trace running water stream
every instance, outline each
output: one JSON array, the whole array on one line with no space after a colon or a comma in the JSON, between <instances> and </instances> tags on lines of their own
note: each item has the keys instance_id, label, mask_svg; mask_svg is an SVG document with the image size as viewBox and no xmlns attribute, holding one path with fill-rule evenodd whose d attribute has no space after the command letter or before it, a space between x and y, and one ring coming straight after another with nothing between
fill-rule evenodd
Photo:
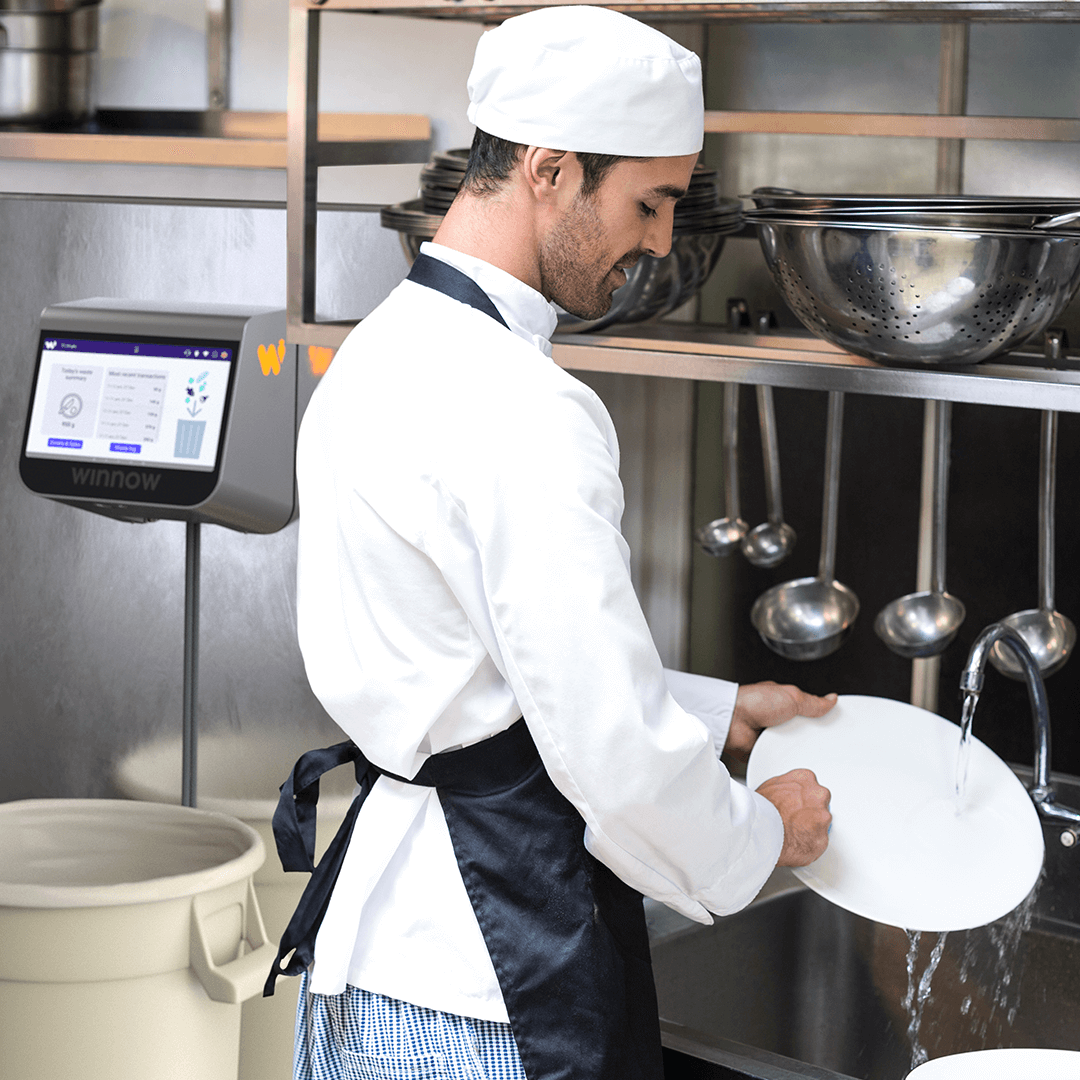
<instances>
[{"instance_id":1,"label":"running water stream","mask_svg":"<svg viewBox=\"0 0 1080 1080\"><path fill-rule=\"evenodd\" d=\"M1019 985L1022 968L1021 939L1031 924L1038 884L1024 903L1007 916L990 925L963 933L958 975L960 983L968 988L959 1009L968 1020L972 1036L984 1047L1000 1039L1004 1028L1012 1026L1019 1003ZM929 1055L921 1040L921 1029L926 1006L931 997L932 980L945 952L947 933L938 934L926 966L921 975L917 972L922 932L907 930L908 947L906 959L907 986L902 1005L908 1017L907 1034L910 1051L910 1068L914 1069L928 1060ZM979 694L968 690L964 695L955 774L955 802L957 815L963 811L971 751L973 717Z\"/></svg>"},{"instance_id":2,"label":"running water stream","mask_svg":"<svg viewBox=\"0 0 1080 1080\"><path fill-rule=\"evenodd\" d=\"M949 1018L931 1009L932 1030L944 1023L955 1032L965 1025L970 1033L964 1043L965 1049L986 1049L1002 1044L1017 1015L1024 964L1023 937L1032 924L1039 882L1025 901L1007 916L988 925L952 935L953 943L945 966L953 972L946 981L957 980L964 990L959 1006L960 1024L949 1023ZM906 992L901 1004L907 1016L907 1039L910 1050L910 1070L927 1061L936 1041L931 1036L929 1052L922 1040L928 1036L922 1030L926 1007L931 998L932 982L945 954L947 933L938 933L925 968L920 975L917 971L923 932L907 930ZM940 1038L940 1030L930 1034Z\"/></svg>"},{"instance_id":3,"label":"running water stream","mask_svg":"<svg viewBox=\"0 0 1080 1080\"><path fill-rule=\"evenodd\" d=\"M966 787L972 736L972 722L979 695L973 691L967 691L964 695L961 719L961 729L957 757L955 785L957 812L961 810Z\"/></svg>"},{"instance_id":4,"label":"running water stream","mask_svg":"<svg viewBox=\"0 0 1080 1080\"><path fill-rule=\"evenodd\" d=\"M943 955L948 932L940 932L934 945L929 962L917 982L915 975L922 932L907 930L909 946L907 954L907 991L902 1003L909 1017L907 1032L910 1048L912 1069L928 1060L928 1054L921 1044L919 1035L924 1009L930 996L931 982Z\"/></svg>"}]
</instances>

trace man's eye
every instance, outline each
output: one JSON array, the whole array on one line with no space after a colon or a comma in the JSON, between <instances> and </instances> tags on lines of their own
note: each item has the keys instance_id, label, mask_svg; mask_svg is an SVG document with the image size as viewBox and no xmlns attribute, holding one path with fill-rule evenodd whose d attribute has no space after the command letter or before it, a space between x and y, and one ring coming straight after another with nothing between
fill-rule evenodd
<instances>
[{"instance_id":1,"label":"man's eye","mask_svg":"<svg viewBox=\"0 0 1080 1080\"><path fill-rule=\"evenodd\" d=\"M641 209L644 216L649 217L657 217L657 210L645 203L640 203Z\"/></svg>"}]
</instances>

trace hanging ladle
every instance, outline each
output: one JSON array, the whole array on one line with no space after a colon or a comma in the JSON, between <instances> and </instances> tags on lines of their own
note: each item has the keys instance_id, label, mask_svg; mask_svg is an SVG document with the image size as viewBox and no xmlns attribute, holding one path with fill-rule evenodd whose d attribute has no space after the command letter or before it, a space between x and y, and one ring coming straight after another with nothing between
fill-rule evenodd
<instances>
[{"instance_id":1,"label":"hanging ladle","mask_svg":"<svg viewBox=\"0 0 1080 1080\"><path fill-rule=\"evenodd\" d=\"M795 530L783 520L778 444L772 386L757 386L756 391L764 460L767 509L767 521L748 532L742 540L742 552L753 566L768 568L779 564L790 554L796 543Z\"/></svg>"},{"instance_id":2,"label":"hanging ladle","mask_svg":"<svg viewBox=\"0 0 1080 1080\"><path fill-rule=\"evenodd\" d=\"M945 650L954 638L966 615L964 604L945 590L945 563L947 494L951 427L951 402L939 401L927 407L926 424L933 424L931 548L931 589L906 595L887 604L878 614L874 626L876 634L892 652L909 659L923 658L937 655Z\"/></svg>"},{"instance_id":3,"label":"hanging ladle","mask_svg":"<svg viewBox=\"0 0 1080 1080\"><path fill-rule=\"evenodd\" d=\"M738 422L739 384L727 382L724 386L724 396L722 420L722 463L725 498L725 516L700 527L694 533L699 544L707 554L715 556L726 556L738 549L748 529L747 524L740 516L738 477Z\"/></svg>"},{"instance_id":4,"label":"hanging ladle","mask_svg":"<svg viewBox=\"0 0 1080 1080\"><path fill-rule=\"evenodd\" d=\"M1058 419L1056 411L1043 411L1041 427L1039 502L1038 519L1040 538L1038 557L1040 584L1040 607L1015 613L1000 621L1019 632L1026 642L1044 678L1060 669L1072 653L1076 639L1076 627L1070 619L1054 610L1054 527L1056 484L1056 458ZM1024 673L1010 649L1001 647L999 643L992 646L989 660L1000 673L1015 679L1024 679ZM1053 329L1046 332L1045 341L1046 356L1051 367L1057 367L1064 341L1064 331Z\"/></svg>"},{"instance_id":5,"label":"hanging ladle","mask_svg":"<svg viewBox=\"0 0 1080 1080\"><path fill-rule=\"evenodd\" d=\"M835 580L834 575L844 394L834 391L829 394L827 427L821 552L817 577L798 579L773 587L758 598L751 610L751 622L768 647L787 659L812 660L827 656L838 649L849 632L858 614L860 603L852 590Z\"/></svg>"}]
</instances>

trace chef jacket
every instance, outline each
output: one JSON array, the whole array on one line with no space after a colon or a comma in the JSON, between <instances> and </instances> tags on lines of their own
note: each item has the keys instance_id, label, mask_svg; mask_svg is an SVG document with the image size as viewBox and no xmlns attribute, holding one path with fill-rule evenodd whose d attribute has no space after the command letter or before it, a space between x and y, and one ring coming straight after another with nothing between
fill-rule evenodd
<instances>
[{"instance_id":1,"label":"chef jacket","mask_svg":"<svg viewBox=\"0 0 1080 1080\"><path fill-rule=\"evenodd\" d=\"M421 249L470 276L487 293L508 324L407 279L349 335L314 395L303 420L296 457L299 492L298 633L310 685L326 710L374 764L411 779L429 755L486 739L524 718L552 782L580 813L587 849L628 884L700 923L737 910L753 899L778 859L783 825L773 804L730 779L718 758L727 736L737 686L723 681L663 669L631 583L629 550L619 530L623 506L615 428L598 395L550 360L556 312L534 289L496 267L437 244ZM503 1023L508 1019L494 970L462 880L436 790L380 776L361 810L316 943L310 990L338 994L347 983L422 1006Z\"/></svg>"}]
</instances>

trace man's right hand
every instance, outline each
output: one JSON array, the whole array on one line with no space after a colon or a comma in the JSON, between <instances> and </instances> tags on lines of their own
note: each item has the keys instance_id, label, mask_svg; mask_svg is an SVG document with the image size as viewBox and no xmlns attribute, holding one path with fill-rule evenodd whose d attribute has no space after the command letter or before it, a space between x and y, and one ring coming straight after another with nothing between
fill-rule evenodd
<instances>
[{"instance_id":1,"label":"man's right hand","mask_svg":"<svg viewBox=\"0 0 1080 1080\"><path fill-rule=\"evenodd\" d=\"M796 769L777 777L771 778L760 785L757 791L776 806L782 818L784 829L784 840L777 866L807 866L821 856L828 845L828 830L832 819L829 811L830 791L818 783L814 773L806 769Z\"/></svg>"}]
</instances>

